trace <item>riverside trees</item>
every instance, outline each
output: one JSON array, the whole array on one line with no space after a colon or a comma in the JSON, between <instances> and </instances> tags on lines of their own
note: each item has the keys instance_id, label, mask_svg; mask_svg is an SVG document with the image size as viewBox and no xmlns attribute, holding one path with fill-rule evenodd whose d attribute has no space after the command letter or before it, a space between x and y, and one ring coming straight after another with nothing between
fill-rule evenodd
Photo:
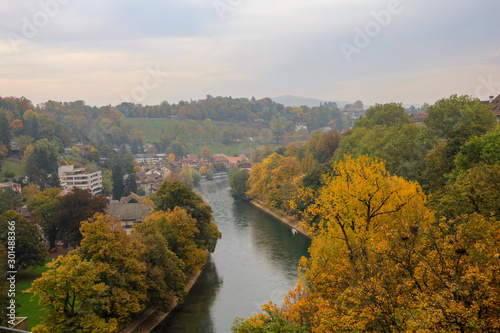
<instances>
[{"instance_id":1,"label":"riverside trees","mask_svg":"<svg viewBox=\"0 0 500 333\"><path fill-rule=\"evenodd\" d=\"M265 314L253 316L245 321L239 319L233 328L234 332L282 332L284 327L289 327L291 331L323 332L338 331L410 331L433 332L499 330L499 303L500 279L495 272L499 270L500 223L493 217L485 217L476 213L449 218L439 217L426 206L426 197L418 184L388 173L383 162L363 156L353 159L348 156L333 165L330 175L324 177L323 185L317 192L316 199L306 210L304 222L313 238L309 259L302 258L300 265L300 284L288 294L282 308L270 303L263 307Z\"/></svg>"},{"instance_id":2,"label":"riverside trees","mask_svg":"<svg viewBox=\"0 0 500 333\"><path fill-rule=\"evenodd\" d=\"M146 218L144 222L135 226L131 235L127 235L121 226L121 221L101 213L97 213L91 218L81 223L81 246L64 257L60 257L49 264L49 270L33 282L31 290L40 297L40 304L46 309L48 317L33 329L34 332L112 332L150 305L157 305L163 310L169 309L175 298L182 302L187 280L193 277L205 263L208 255L207 251L214 251L220 233L212 220L211 208L197 195L186 186L177 182L173 184L163 184L161 193L155 199L157 203L156 211Z\"/></svg>"}]
</instances>

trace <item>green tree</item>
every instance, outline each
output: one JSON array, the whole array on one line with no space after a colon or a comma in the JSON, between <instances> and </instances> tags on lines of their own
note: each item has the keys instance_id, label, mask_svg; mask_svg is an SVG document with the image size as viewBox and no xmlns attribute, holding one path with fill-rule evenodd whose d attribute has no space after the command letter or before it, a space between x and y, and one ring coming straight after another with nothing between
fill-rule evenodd
<instances>
[{"instance_id":1,"label":"green tree","mask_svg":"<svg viewBox=\"0 0 500 333\"><path fill-rule=\"evenodd\" d=\"M229 184L231 188L231 196L236 200L242 200L246 199L246 193L248 190L247 181L249 177L248 171L243 169L239 169L234 171L234 172L230 174Z\"/></svg>"},{"instance_id":2,"label":"green tree","mask_svg":"<svg viewBox=\"0 0 500 333\"><path fill-rule=\"evenodd\" d=\"M427 112L429 115L424 121L425 125L432 130L435 135L441 138L448 138L450 133L461 128L473 126L477 125L483 128L487 131L493 130L496 125L496 118L490 107L482 103L478 99L467 96L452 95L450 98L446 98L439 100L433 105L428 107Z\"/></svg>"},{"instance_id":3,"label":"green tree","mask_svg":"<svg viewBox=\"0 0 500 333\"><path fill-rule=\"evenodd\" d=\"M401 103L388 103L386 104L376 104L372 106L366 110L366 117L360 119L356 121L353 127L358 128L364 127L370 129L377 125L384 125L389 126L409 124L413 122L412 121L407 113Z\"/></svg>"},{"instance_id":4,"label":"green tree","mask_svg":"<svg viewBox=\"0 0 500 333\"><path fill-rule=\"evenodd\" d=\"M118 165L114 165L112 171L112 188L113 200L120 200L120 199L123 195L125 188L122 170L120 166Z\"/></svg>"},{"instance_id":5,"label":"green tree","mask_svg":"<svg viewBox=\"0 0 500 333\"><path fill-rule=\"evenodd\" d=\"M11 139L11 126L8 119L5 113L5 112L0 111L0 144L4 144L6 147L10 147Z\"/></svg>"},{"instance_id":6,"label":"green tree","mask_svg":"<svg viewBox=\"0 0 500 333\"><path fill-rule=\"evenodd\" d=\"M490 216L494 216L497 220L500 219L500 192L497 185L500 184L500 165L488 165L480 163L476 165L459 175L455 181L449 183L444 190L433 195L433 203L440 214L452 219L460 216L466 214L478 213L486 217Z\"/></svg>"},{"instance_id":7,"label":"green tree","mask_svg":"<svg viewBox=\"0 0 500 333\"><path fill-rule=\"evenodd\" d=\"M131 193L137 193L138 186L137 185L137 178L136 174L134 170L130 170L124 182L124 191L123 196L127 196Z\"/></svg>"},{"instance_id":8,"label":"green tree","mask_svg":"<svg viewBox=\"0 0 500 333\"><path fill-rule=\"evenodd\" d=\"M156 193L152 196L155 206L155 211L162 211L173 210L176 206L186 210L188 214L196 220L196 226L200 232L196 236L196 242L198 246L211 252L215 250L217 242L221 235L213 221L212 209L201 197L194 192L187 186L179 181L175 181L169 182L164 182Z\"/></svg>"},{"instance_id":9,"label":"green tree","mask_svg":"<svg viewBox=\"0 0 500 333\"><path fill-rule=\"evenodd\" d=\"M466 170L477 164L482 163L492 165L500 165L500 128L497 128L496 130L483 136L474 138L462 146L456 158L456 165L458 170Z\"/></svg>"},{"instance_id":10,"label":"green tree","mask_svg":"<svg viewBox=\"0 0 500 333\"><path fill-rule=\"evenodd\" d=\"M16 255L15 260L16 271L18 269L43 265L47 254L47 249L41 239L41 235L37 226L31 223L18 214L13 211L8 211L0 216L0 241L6 248L10 247L10 242L13 237L15 238L15 251Z\"/></svg>"},{"instance_id":11,"label":"green tree","mask_svg":"<svg viewBox=\"0 0 500 333\"><path fill-rule=\"evenodd\" d=\"M51 186L51 179L50 175L58 170L58 155L59 157L58 146L54 143L50 142L45 138L41 140L36 141L34 145L29 145L25 152L23 163L24 164L29 182L38 184L43 189Z\"/></svg>"},{"instance_id":12,"label":"green tree","mask_svg":"<svg viewBox=\"0 0 500 333\"><path fill-rule=\"evenodd\" d=\"M61 191L59 188L49 188L32 196L27 202L27 207L30 212L32 212L34 219L41 228L44 236L48 240L50 249L55 249L58 234L58 230L54 219L56 210L56 206L58 202L57 198Z\"/></svg>"},{"instance_id":13,"label":"green tree","mask_svg":"<svg viewBox=\"0 0 500 333\"><path fill-rule=\"evenodd\" d=\"M22 198L20 194L14 191L11 187L8 187L1 192L0 193L0 214L2 214L10 210L15 210L20 207L22 206Z\"/></svg>"}]
</instances>

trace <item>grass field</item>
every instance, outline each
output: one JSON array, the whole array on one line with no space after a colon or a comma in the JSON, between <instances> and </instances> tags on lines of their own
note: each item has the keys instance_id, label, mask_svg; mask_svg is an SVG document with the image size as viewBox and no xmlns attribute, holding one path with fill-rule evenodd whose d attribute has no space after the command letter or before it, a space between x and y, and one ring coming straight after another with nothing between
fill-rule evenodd
<instances>
[{"instance_id":1,"label":"grass field","mask_svg":"<svg viewBox=\"0 0 500 333\"><path fill-rule=\"evenodd\" d=\"M24 317L28 317L28 326L29 330L41 322L41 317L45 315L38 304L39 297L33 298L31 302L32 293L25 293L21 292L31 287L31 284L34 280L42 275L42 273L48 270L47 266L42 266L32 269L24 270L19 272L16 277L16 301L21 305L18 309L18 316ZM50 262L53 258L47 258L45 262L46 263Z\"/></svg>"},{"instance_id":2,"label":"grass field","mask_svg":"<svg viewBox=\"0 0 500 333\"><path fill-rule=\"evenodd\" d=\"M168 119L149 119L139 118L141 119L128 118L127 120L131 122L134 128L143 132L144 142L159 142L162 135L162 129L165 129L168 124L178 122L182 120Z\"/></svg>"},{"instance_id":3,"label":"grass field","mask_svg":"<svg viewBox=\"0 0 500 333\"><path fill-rule=\"evenodd\" d=\"M192 138L188 138L188 141L192 146L189 152L195 154L199 155L203 146L209 147L213 155L214 154L222 153L228 155L232 155L239 154L250 148L250 144L246 142L233 142L229 144L225 144L220 141ZM178 122L188 121L189 120L167 119L145 119L143 118L139 119L129 118L128 121L130 121L134 129L141 130L143 133L144 142L159 142L161 137L165 131L168 124ZM235 126L239 128L239 124L224 122L220 122L214 121L213 123L220 128L225 128L229 126ZM252 148L257 148L261 146L260 144L254 143Z\"/></svg>"},{"instance_id":4,"label":"grass field","mask_svg":"<svg viewBox=\"0 0 500 333\"><path fill-rule=\"evenodd\" d=\"M14 172L16 178L23 177L26 175L25 171L21 164L21 160L16 159L12 159L8 158L10 159L4 159L2 162L2 167L0 172L3 177L4 172L8 171L10 172Z\"/></svg>"}]
</instances>

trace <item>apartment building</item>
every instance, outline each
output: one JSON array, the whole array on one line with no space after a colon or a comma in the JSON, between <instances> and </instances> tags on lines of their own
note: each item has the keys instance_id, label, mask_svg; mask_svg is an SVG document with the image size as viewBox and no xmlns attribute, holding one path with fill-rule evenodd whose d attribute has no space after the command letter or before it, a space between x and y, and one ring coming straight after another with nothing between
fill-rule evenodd
<instances>
[{"instance_id":1,"label":"apartment building","mask_svg":"<svg viewBox=\"0 0 500 333\"><path fill-rule=\"evenodd\" d=\"M101 193L102 189L102 172L100 171L95 172L91 173L86 173L86 169L82 168L76 168L72 165L65 166L60 166L58 169L58 173L62 189L70 189L76 187L82 189L87 189L91 191L93 195Z\"/></svg>"}]
</instances>

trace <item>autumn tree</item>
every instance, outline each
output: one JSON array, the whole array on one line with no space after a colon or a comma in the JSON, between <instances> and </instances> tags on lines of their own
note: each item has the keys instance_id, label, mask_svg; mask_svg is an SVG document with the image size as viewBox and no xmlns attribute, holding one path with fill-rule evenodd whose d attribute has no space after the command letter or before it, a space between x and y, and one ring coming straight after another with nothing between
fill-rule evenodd
<instances>
[{"instance_id":1,"label":"autumn tree","mask_svg":"<svg viewBox=\"0 0 500 333\"><path fill-rule=\"evenodd\" d=\"M55 206L54 223L58 232L58 239L63 241L65 247L69 246L76 247L80 244L82 237L80 230L81 222L91 218L96 213L103 213L107 207L109 200L102 195L93 195L90 191L77 188L73 188L72 191L65 195L57 197L57 202Z\"/></svg>"},{"instance_id":2,"label":"autumn tree","mask_svg":"<svg viewBox=\"0 0 500 333\"><path fill-rule=\"evenodd\" d=\"M155 211L163 211L174 210L175 206L186 210L188 214L196 220L196 226L199 231L195 236L196 242L198 247L208 250L210 252L214 252L218 239L222 237L216 225L213 221L212 209L199 195L194 192L187 186L179 181L174 181L170 182L164 182L156 193L152 196L155 206Z\"/></svg>"},{"instance_id":3,"label":"autumn tree","mask_svg":"<svg viewBox=\"0 0 500 333\"><path fill-rule=\"evenodd\" d=\"M318 193L316 202L309 207L305 221L313 240L310 250L310 258L301 260L301 277L299 286L289 292L281 308L269 304L264 307L266 314L253 316L235 328L236 332L280 331L268 329L279 324L311 332L354 331L390 332L395 331L443 332L496 331L500 328L498 294L500 279L496 273L500 265L497 249L500 243L500 224L494 217L486 218L478 214L462 215L457 218L443 218L436 220L432 211L426 208L426 199L418 185L387 173L382 163L362 156L354 160L348 157L334 165L331 173Z\"/></svg>"},{"instance_id":4,"label":"autumn tree","mask_svg":"<svg viewBox=\"0 0 500 333\"><path fill-rule=\"evenodd\" d=\"M207 261L207 251L196 244L196 234L199 232L196 226L197 221L192 217L183 209L176 207L173 210L156 212L147 217L143 224L137 225L136 230L142 234L148 234L159 233L164 239L168 250L175 254L182 262L176 262L177 267L181 269L187 277L195 275ZM170 291L181 292L180 288L174 289Z\"/></svg>"},{"instance_id":5,"label":"autumn tree","mask_svg":"<svg viewBox=\"0 0 500 333\"><path fill-rule=\"evenodd\" d=\"M186 277L183 271L185 267L184 262L181 261L176 254L169 249L169 244L161 232L167 232L159 227L161 223L150 222L151 218L148 223L134 224L134 233L146 247L146 250L143 257L146 264L146 275L145 279L147 286L147 295L148 301L152 304L158 305L164 311L168 311L173 303L175 296L181 303L185 294L185 281Z\"/></svg>"},{"instance_id":6,"label":"autumn tree","mask_svg":"<svg viewBox=\"0 0 500 333\"><path fill-rule=\"evenodd\" d=\"M192 169L187 165L185 165L187 164L183 165L181 171L179 175L179 181L187 186L191 188L194 186L194 182Z\"/></svg>"},{"instance_id":7,"label":"autumn tree","mask_svg":"<svg viewBox=\"0 0 500 333\"><path fill-rule=\"evenodd\" d=\"M304 157L301 162L302 170L303 168L304 172L309 172L316 164L313 156L309 149L307 149L305 153Z\"/></svg>"},{"instance_id":8,"label":"autumn tree","mask_svg":"<svg viewBox=\"0 0 500 333\"><path fill-rule=\"evenodd\" d=\"M146 284L144 279L146 266L142 259L145 252L145 246L136 239L129 237L121 226L121 221L112 218L108 215L98 213L92 218L82 223L80 231L83 236L80 247L73 252L83 260L91 261L104 268L98 275L98 282L102 282L108 287L105 291L105 306L94 309L99 312L99 317L108 320L114 319L119 323L144 310L146 299Z\"/></svg>"},{"instance_id":9,"label":"autumn tree","mask_svg":"<svg viewBox=\"0 0 500 333\"><path fill-rule=\"evenodd\" d=\"M212 153L209 147L205 146L203 146L201 150L201 157L204 159L209 159L211 157Z\"/></svg>"},{"instance_id":10,"label":"autumn tree","mask_svg":"<svg viewBox=\"0 0 500 333\"><path fill-rule=\"evenodd\" d=\"M46 247L42 241L38 227L25 219L20 215L11 210L6 212L0 216L0 243L4 245L4 247L8 248L9 242L12 238L12 234L15 234L15 269L8 269L11 270L15 270L28 267L40 266L44 264L47 251Z\"/></svg>"},{"instance_id":11,"label":"autumn tree","mask_svg":"<svg viewBox=\"0 0 500 333\"><path fill-rule=\"evenodd\" d=\"M47 317L42 317L41 322L33 328L33 332L38 333L65 332L108 333L115 332L118 324L116 318L103 318L100 312L107 307L107 296L110 287L100 280L100 276L106 269L103 264L92 261L84 260L76 254L71 253L66 256L60 256L47 265L49 269L33 282L30 289L34 295L39 296L39 305L47 312Z\"/></svg>"}]
</instances>

